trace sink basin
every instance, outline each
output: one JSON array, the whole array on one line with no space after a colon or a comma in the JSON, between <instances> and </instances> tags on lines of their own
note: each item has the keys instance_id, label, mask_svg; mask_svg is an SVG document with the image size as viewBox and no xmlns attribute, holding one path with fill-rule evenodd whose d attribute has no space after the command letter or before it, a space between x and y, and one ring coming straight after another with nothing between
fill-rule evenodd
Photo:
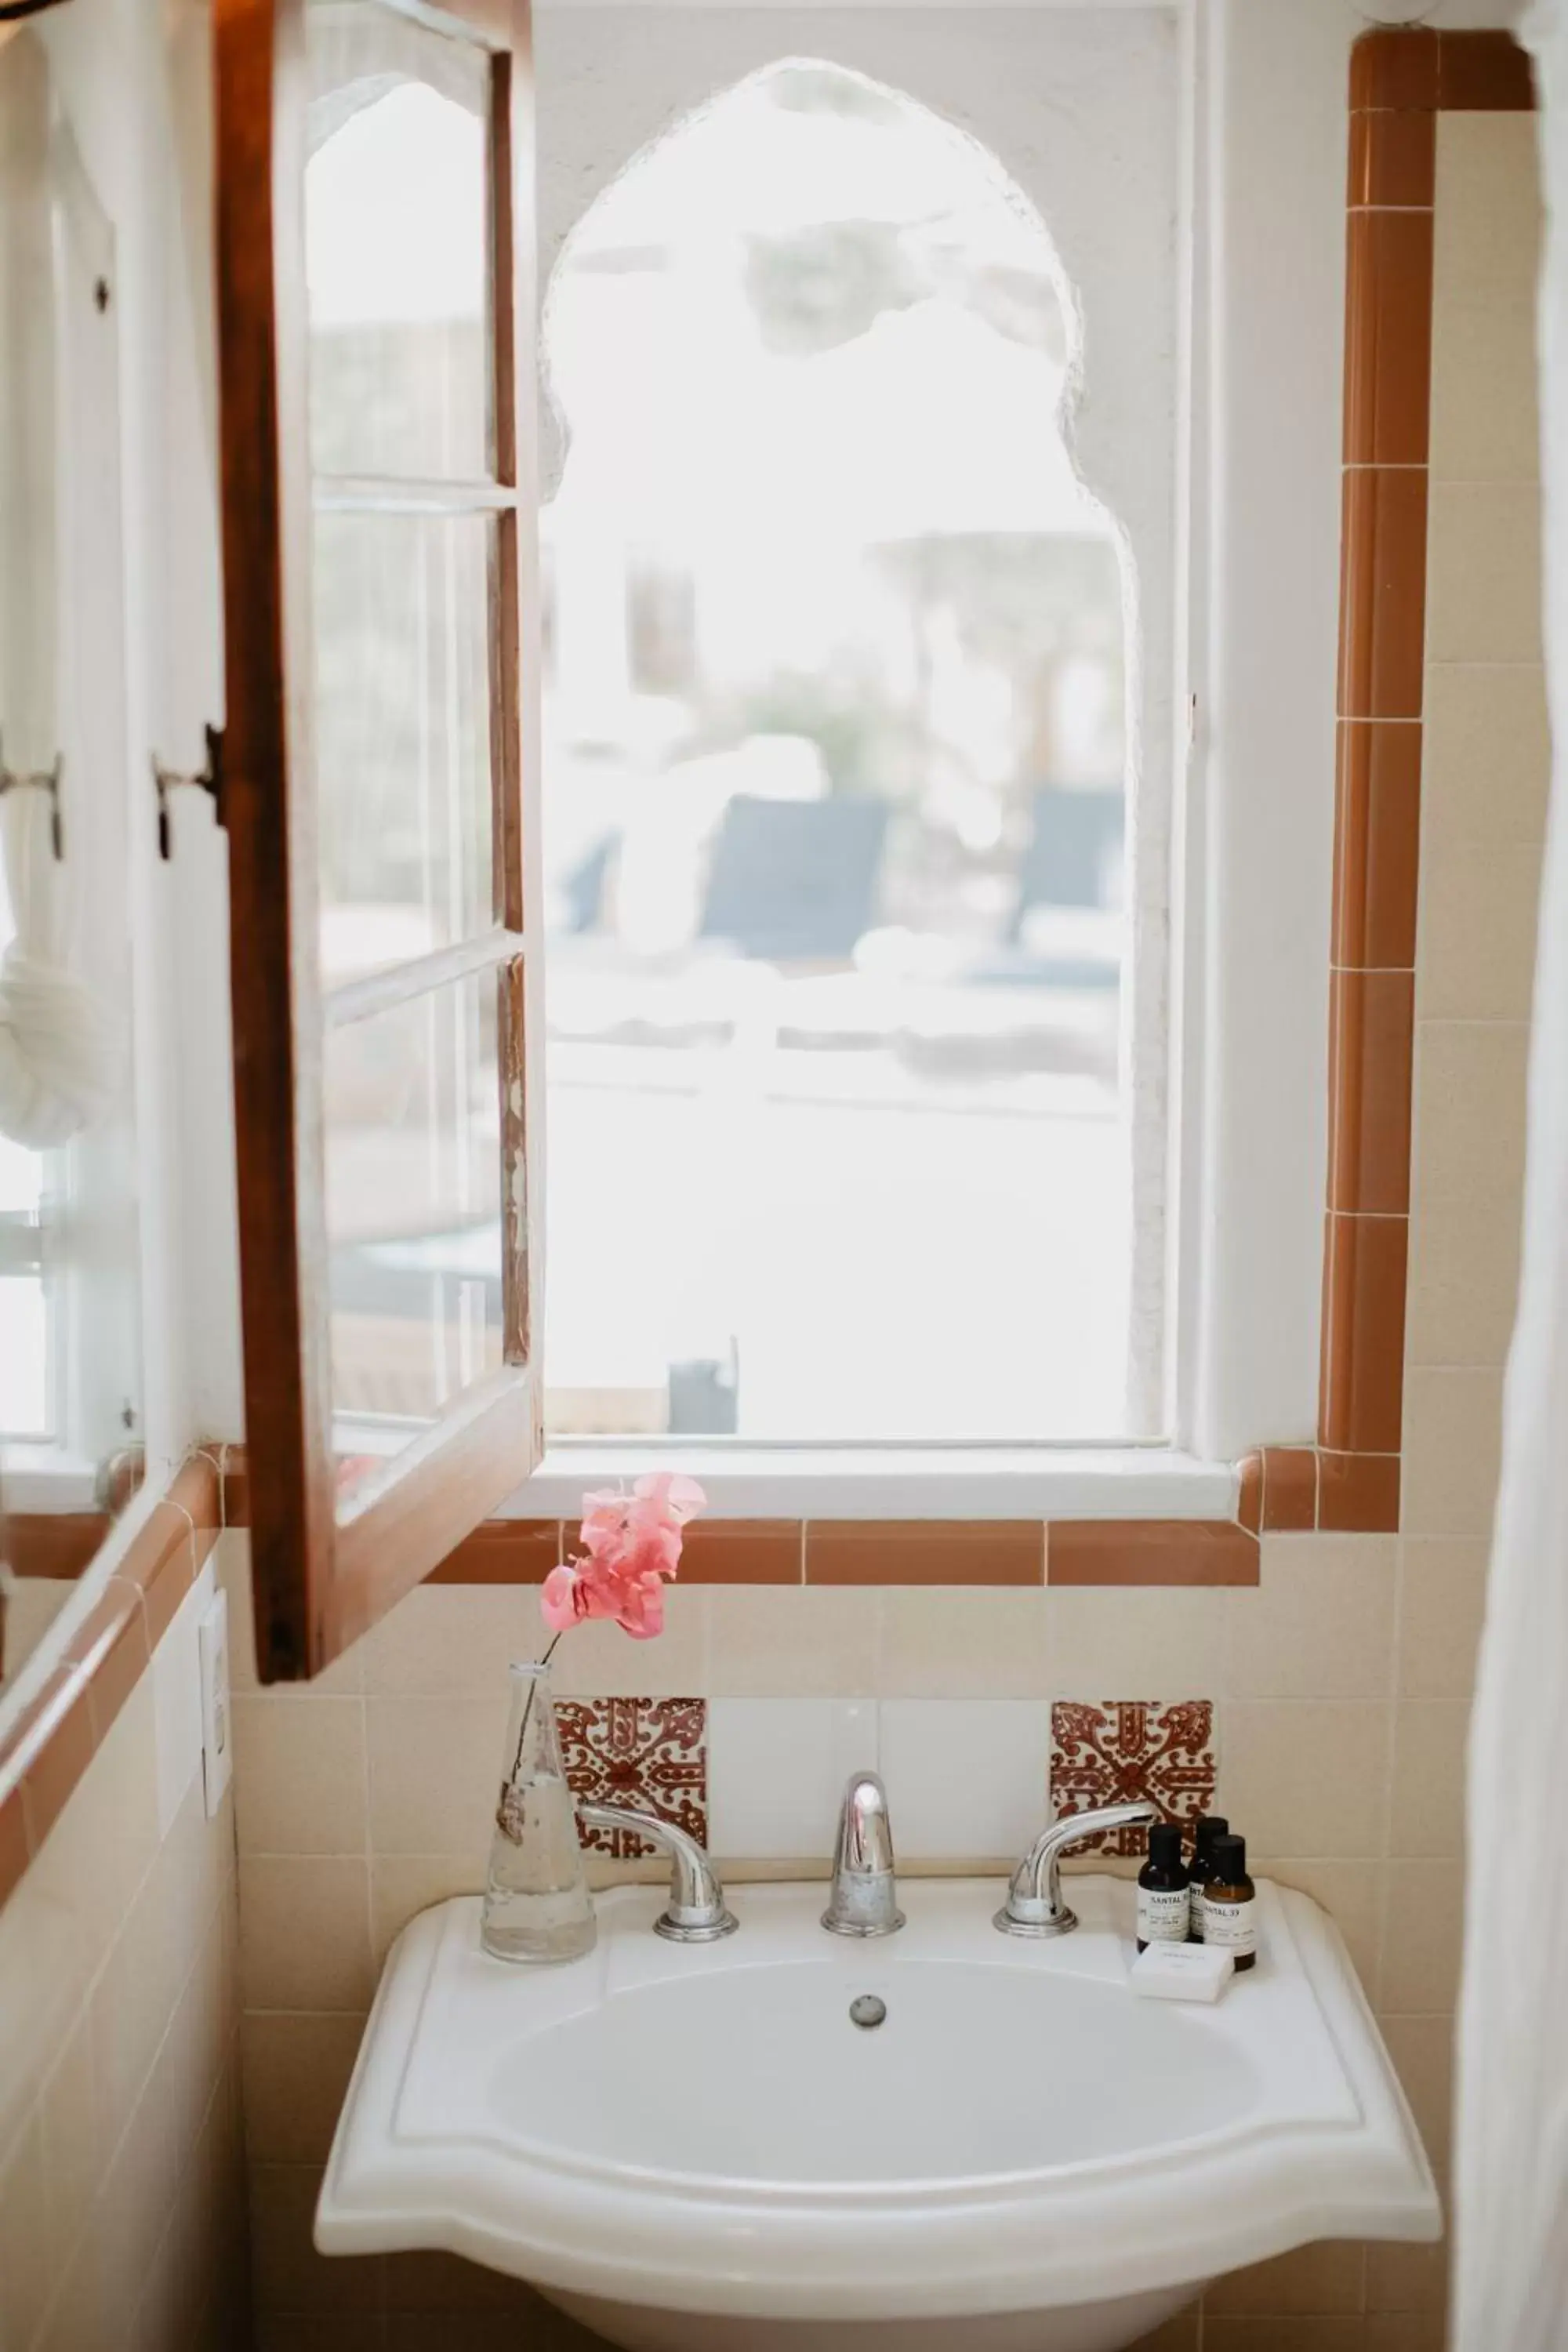
<instances>
[{"instance_id":1,"label":"sink basin","mask_svg":"<svg viewBox=\"0 0 1568 2352\"><path fill-rule=\"evenodd\" d=\"M672 1948L651 1934L662 1898L639 1887L602 1896L596 1952L560 1969L520 1970L481 1953L477 1897L446 1903L412 1922L391 1954L340 2123L317 2213L317 2243L329 2255L433 2246L525 2278L611 2343L647 2352L1099 2352L1133 2343L1221 2272L1320 2237L1432 2239L1440 2212L1426 2156L1335 1928L1305 1896L1260 1885L1260 1962L1212 2009L1141 2000L1129 1990L1132 1889L1109 1877L1073 1880L1079 1930L1051 1943L1012 1942L993 1931L994 1884L906 1880L907 1928L884 1943L847 1944L820 1930L821 1886L731 1888L742 1933L710 1948Z\"/></svg>"}]
</instances>

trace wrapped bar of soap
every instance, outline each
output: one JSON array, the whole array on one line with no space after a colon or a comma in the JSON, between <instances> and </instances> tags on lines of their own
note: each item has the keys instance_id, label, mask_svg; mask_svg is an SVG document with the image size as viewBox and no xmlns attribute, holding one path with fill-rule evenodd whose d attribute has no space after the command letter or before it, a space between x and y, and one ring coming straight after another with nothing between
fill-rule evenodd
<instances>
[{"instance_id":1,"label":"wrapped bar of soap","mask_svg":"<svg viewBox=\"0 0 1568 2352\"><path fill-rule=\"evenodd\" d=\"M1135 1959L1128 1978L1133 1991L1144 1997L1209 2003L1215 2001L1235 1972L1230 1950L1205 1945L1153 1942Z\"/></svg>"}]
</instances>

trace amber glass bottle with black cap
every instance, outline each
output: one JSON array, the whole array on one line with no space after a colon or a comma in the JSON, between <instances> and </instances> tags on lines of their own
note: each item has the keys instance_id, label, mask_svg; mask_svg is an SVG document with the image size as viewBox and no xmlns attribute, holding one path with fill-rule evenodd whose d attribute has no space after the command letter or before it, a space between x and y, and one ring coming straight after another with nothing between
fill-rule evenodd
<instances>
[{"instance_id":1,"label":"amber glass bottle with black cap","mask_svg":"<svg viewBox=\"0 0 1568 2352\"><path fill-rule=\"evenodd\" d=\"M1205 1890L1205 1944L1231 1951L1237 1973L1253 1969L1257 1957L1257 1909L1255 1884L1247 1874L1245 1839L1231 1833L1215 1838L1210 1852L1210 1875Z\"/></svg>"},{"instance_id":2,"label":"amber glass bottle with black cap","mask_svg":"<svg viewBox=\"0 0 1568 2352\"><path fill-rule=\"evenodd\" d=\"M1152 1943L1184 1943L1187 1936L1189 1911L1189 1876L1182 1857L1182 1832L1175 1824L1155 1824L1149 1832L1149 1857L1139 1875L1137 1890L1137 1946L1141 1953Z\"/></svg>"},{"instance_id":3,"label":"amber glass bottle with black cap","mask_svg":"<svg viewBox=\"0 0 1568 2352\"><path fill-rule=\"evenodd\" d=\"M1229 1824L1226 1816L1200 1816L1195 1824L1193 1859L1189 1867L1191 1892L1189 1940L1199 1942L1204 1940L1203 1902L1205 1890L1209 1874L1213 1843L1215 1838L1227 1832Z\"/></svg>"}]
</instances>

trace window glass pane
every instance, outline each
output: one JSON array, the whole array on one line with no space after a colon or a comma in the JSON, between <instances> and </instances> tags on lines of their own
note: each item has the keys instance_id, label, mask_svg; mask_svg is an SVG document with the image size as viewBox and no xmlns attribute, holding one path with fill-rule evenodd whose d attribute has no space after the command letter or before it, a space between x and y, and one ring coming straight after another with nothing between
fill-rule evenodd
<instances>
[{"instance_id":1,"label":"window glass pane","mask_svg":"<svg viewBox=\"0 0 1568 2352\"><path fill-rule=\"evenodd\" d=\"M310 10L310 100L305 211L310 314L312 446L315 467L326 473L450 478L484 477L490 465L488 391L488 57L472 44L427 30L384 5L333 3Z\"/></svg>"},{"instance_id":2,"label":"window glass pane","mask_svg":"<svg viewBox=\"0 0 1568 2352\"><path fill-rule=\"evenodd\" d=\"M496 1026L497 978L489 971L328 1033L324 1073L327 1208L331 1263L333 1402L336 1412L384 1421L391 1439L410 1438L476 1381L501 1368L503 1344L500 1151Z\"/></svg>"},{"instance_id":3,"label":"window glass pane","mask_svg":"<svg viewBox=\"0 0 1568 2352\"><path fill-rule=\"evenodd\" d=\"M407 961L487 929L492 919L489 567L493 522L487 518L322 512L316 519L317 737L322 966L326 983L390 962Z\"/></svg>"},{"instance_id":4,"label":"window glass pane","mask_svg":"<svg viewBox=\"0 0 1568 2352\"><path fill-rule=\"evenodd\" d=\"M548 312L550 376L569 430L563 483L545 517L550 1274L547 1419L552 1430L735 1433L745 1438L1033 1439L1152 1433L1132 1405L1132 1118L1123 1016L1132 944L1126 900L1131 573L1120 528L1079 478L1063 433L1077 332L1046 231L974 148L916 106L836 68L792 64L746 83L655 147L584 215L553 278Z\"/></svg>"},{"instance_id":5,"label":"window glass pane","mask_svg":"<svg viewBox=\"0 0 1568 2352\"><path fill-rule=\"evenodd\" d=\"M16 1440L45 1440L52 1434L48 1396L48 1351L45 1291L41 1277L0 1278L0 1332L5 1336L0 1349L0 1433Z\"/></svg>"}]
</instances>

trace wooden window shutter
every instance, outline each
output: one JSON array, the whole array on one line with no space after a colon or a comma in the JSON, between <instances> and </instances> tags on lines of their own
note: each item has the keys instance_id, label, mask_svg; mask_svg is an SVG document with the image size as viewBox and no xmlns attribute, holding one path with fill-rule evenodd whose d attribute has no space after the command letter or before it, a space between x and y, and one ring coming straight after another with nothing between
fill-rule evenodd
<instances>
[{"instance_id":1,"label":"wooden window shutter","mask_svg":"<svg viewBox=\"0 0 1568 2352\"><path fill-rule=\"evenodd\" d=\"M247 1443L258 1661L266 1680L314 1675L423 1577L529 1474L541 1454L541 1085L535 299L531 59L527 0L217 0L215 12L222 480L227 709L224 751Z\"/></svg>"}]
</instances>

